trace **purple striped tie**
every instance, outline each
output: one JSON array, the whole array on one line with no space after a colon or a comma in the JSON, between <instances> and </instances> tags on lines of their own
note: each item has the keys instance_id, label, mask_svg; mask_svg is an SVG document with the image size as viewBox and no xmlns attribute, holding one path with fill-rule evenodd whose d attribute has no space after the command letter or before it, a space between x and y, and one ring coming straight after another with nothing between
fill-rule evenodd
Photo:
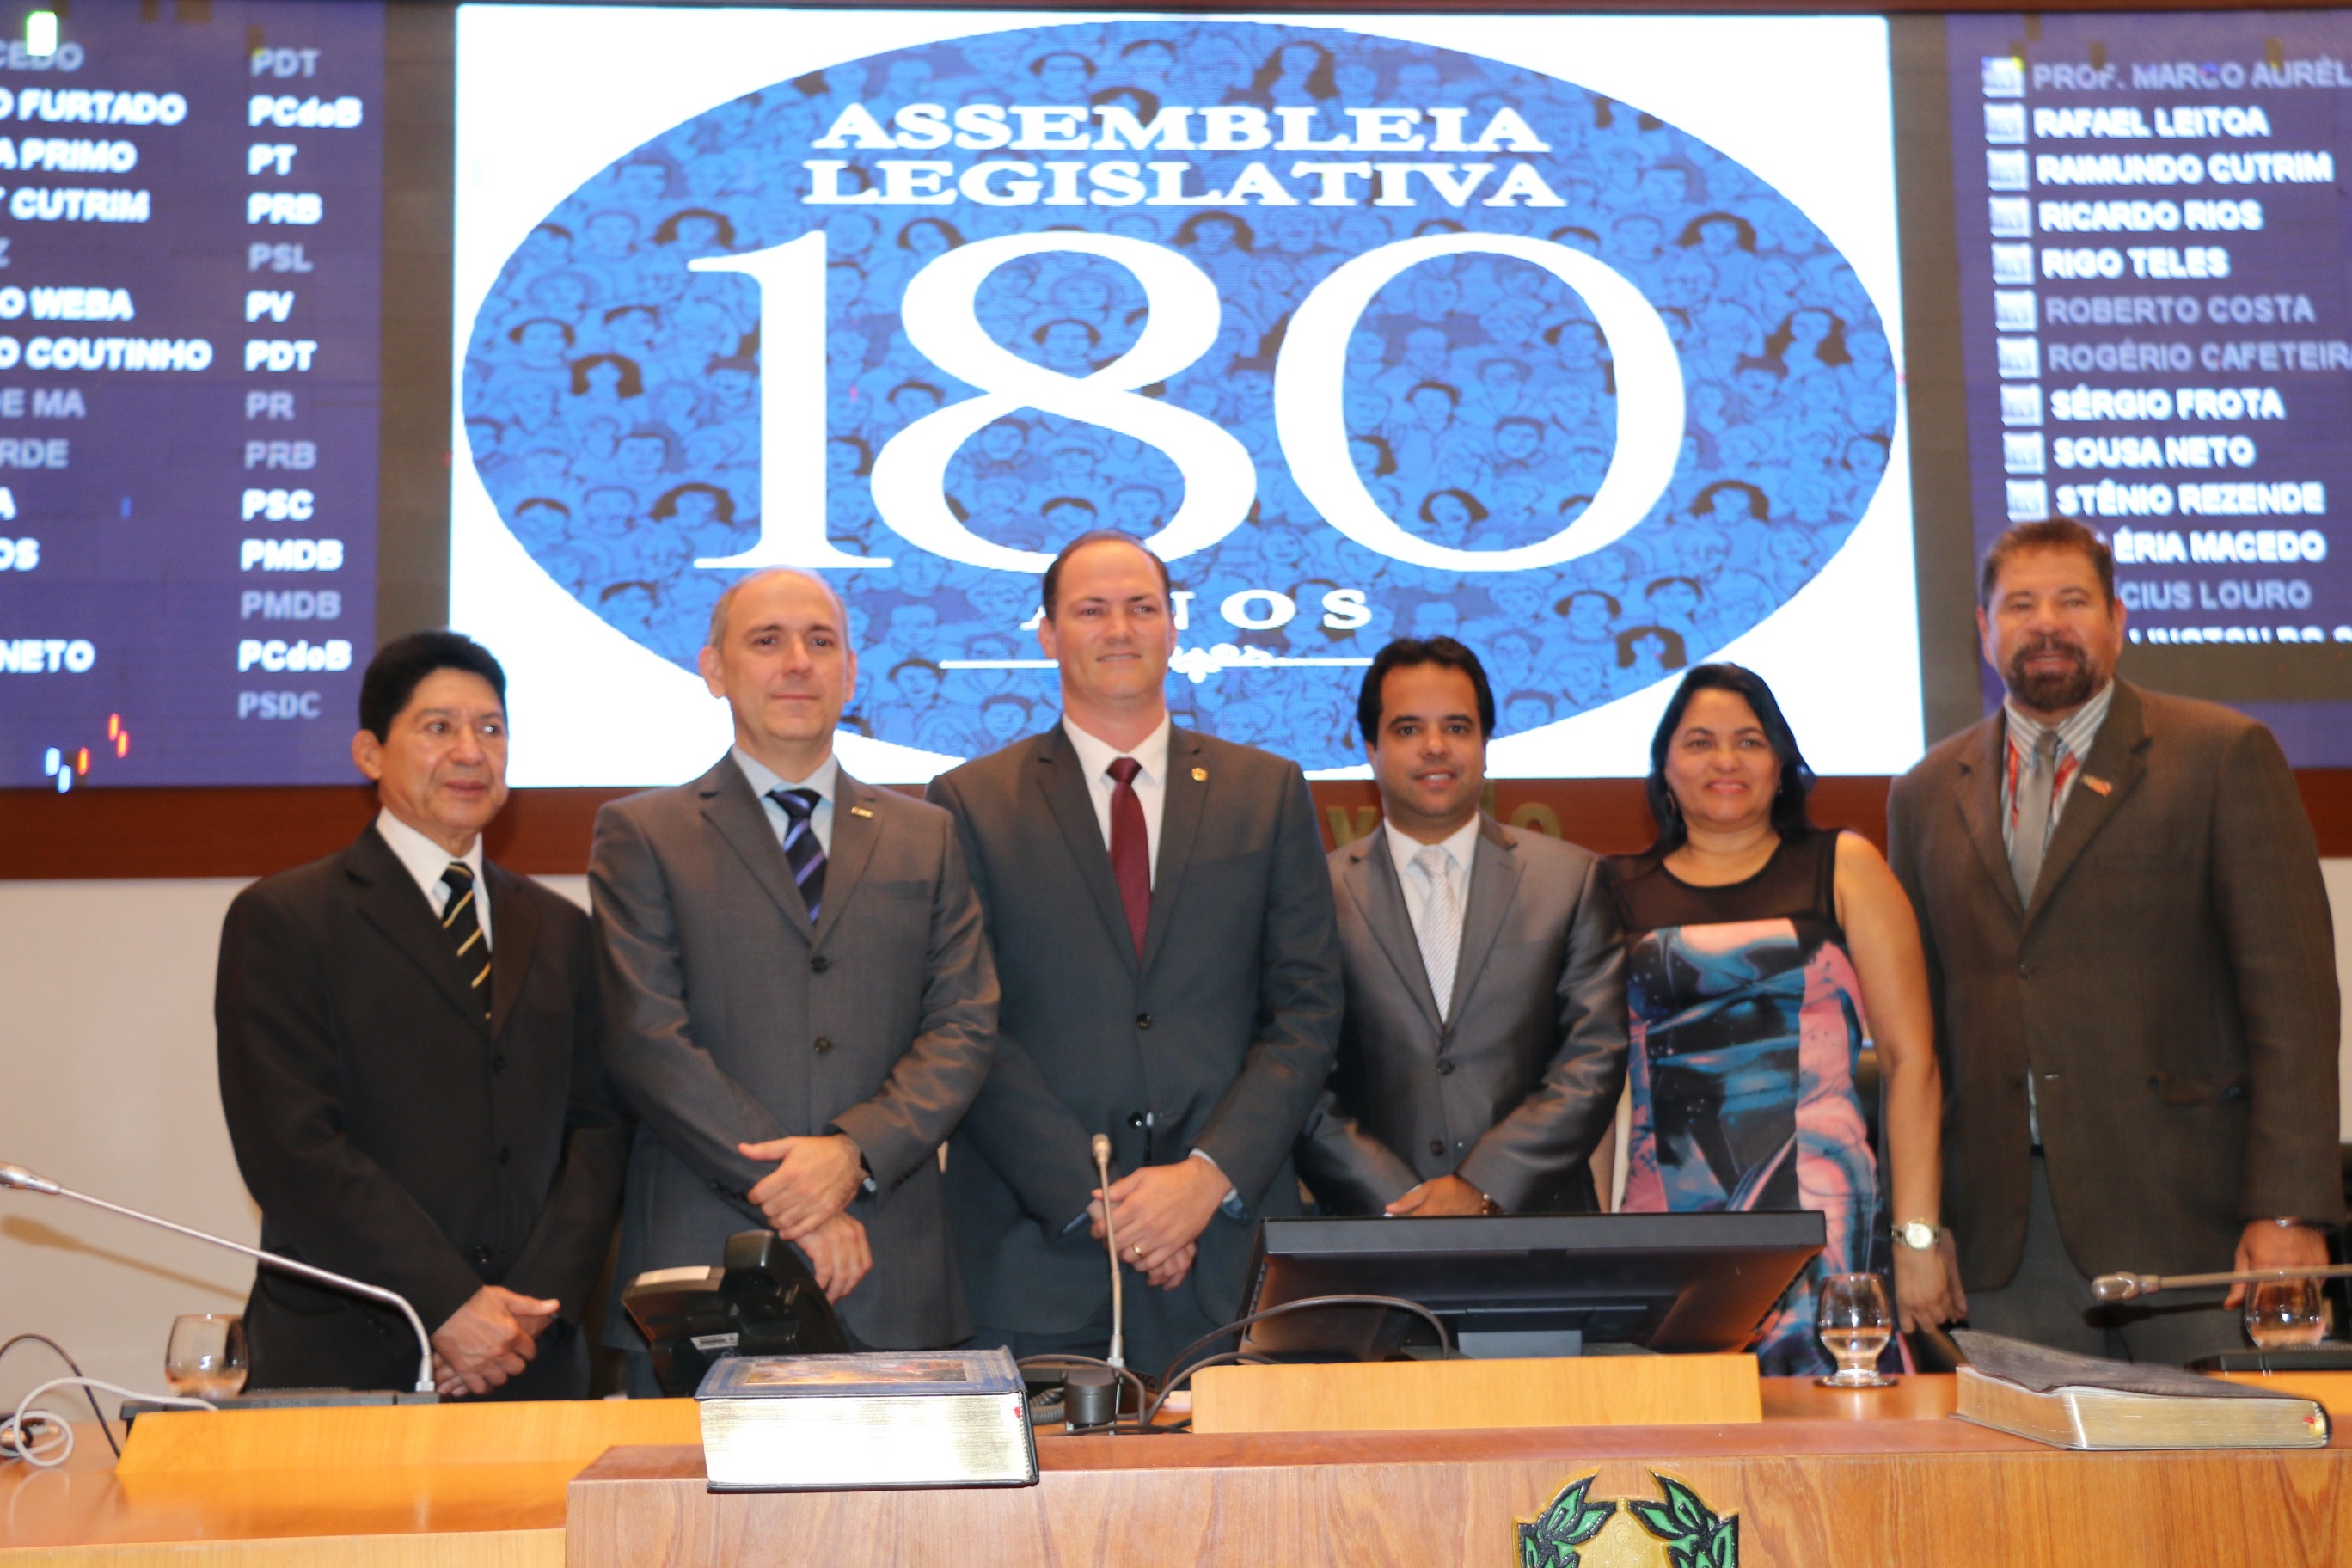
<instances>
[{"instance_id":1,"label":"purple striped tie","mask_svg":"<svg viewBox=\"0 0 2352 1568\"><path fill-rule=\"evenodd\" d=\"M819 917L827 860L813 824L813 815L822 797L814 790L778 788L768 795L786 814L790 823L782 845L806 905L808 916L814 923Z\"/></svg>"}]
</instances>

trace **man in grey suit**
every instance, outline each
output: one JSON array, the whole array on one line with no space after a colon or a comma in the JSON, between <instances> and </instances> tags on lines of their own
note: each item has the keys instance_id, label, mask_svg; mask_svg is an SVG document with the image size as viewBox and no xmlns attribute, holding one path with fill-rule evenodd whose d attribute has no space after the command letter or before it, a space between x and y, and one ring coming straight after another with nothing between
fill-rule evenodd
<instances>
[{"instance_id":1,"label":"man in grey suit","mask_svg":"<svg viewBox=\"0 0 2352 1568\"><path fill-rule=\"evenodd\" d=\"M938 1150L979 1090L989 1068L998 993L977 902L950 818L936 807L852 779L833 756L834 726L855 689L856 664L840 600L814 575L778 569L739 581L718 601L699 665L709 689L731 706L736 743L701 779L606 805L597 817L589 882L602 946L611 1076L642 1118L629 1169L616 1287L647 1269L717 1263L728 1234L765 1224L802 1248L856 1340L873 1348L935 1348L964 1340L971 1327L948 1232ZM633 1328L615 1308L606 1342L631 1352L632 1389L652 1390L650 1363Z\"/></svg>"},{"instance_id":2,"label":"man in grey suit","mask_svg":"<svg viewBox=\"0 0 2352 1568\"><path fill-rule=\"evenodd\" d=\"M1298 766L1271 754L1171 727L1163 691L1175 638L1165 564L1125 534L1097 532L1072 542L1045 576L1041 644L1059 666L1064 720L1053 729L939 777L930 795L955 816L992 931L1004 990L995 1070L951 1146L949 1173L980 1339L1027 1354L1055 1351L1103 1354L1111 1330L1110 1290L1100 1238L1107 1201L1124 1267L1160 1290L1126 1290L1129 1360L1155 1373L1184 1344L1236 1315L1256 1218L1299 1213L1291 1145L1328 1072L1340 992L1330 892L1308 792ZM1118 1177L1103 1193L1088 1152L1095 1134L1108 1136Z\"/></svg>"},{"instance_id":3,"label":"man in grey suit","mask_svg":"<svg viewBox=\"0 0 2352 1568\"><path fill-rule=\"evenodd\" d=\"M1363 681L1358 716L1383 807L1383 826L1328 857L1345 969L1346 1005L1334 1077L1298 1144L1300 1173L1321 1205L1341 1213L1431 1215L1588 1211L1598 1206L1589 1157L1611 1124L1626 1072L1627 1023L1622 934L1598 856L1560 840L1506 827L1479 809L1495 700L1476 655L1452 637L1394 640L1377 655Z\"/></svg>"},{"instance_id":4,"label":"man in grey suit","mask_svg":"<svg viewBox=\"0 0 2352 1568\"><path fill-rule=\"evenodd\" d=\"M2220 1292L2168 1292L2126 1310L2095 1307L2089 1279L2116 1269L2169 1274L2326 1262L2325 1233L2344 1217L2336 1155L2338 1003L2329 913L2313 837L2284 757L2266 728L2226 708L2143 690L2113 677L2126 635L2108 547L2077 523L2054 521L2012 528L1986 557L1978 619L1984 655L2009 689L2004 710L1939 744L1893 787L1888 859L1920 914L1948 1098L1944 1189L1973 1326L2072 1350L2175 1363L2243 1342Z\"/></svg>"}]
</instances>

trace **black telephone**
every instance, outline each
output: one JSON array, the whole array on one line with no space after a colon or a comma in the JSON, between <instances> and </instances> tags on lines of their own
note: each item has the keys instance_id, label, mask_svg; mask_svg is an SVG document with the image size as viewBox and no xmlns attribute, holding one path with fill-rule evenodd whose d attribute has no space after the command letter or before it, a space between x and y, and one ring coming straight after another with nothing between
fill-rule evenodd
<instances>
[{"instance_id":1,"label":"black telephone","mask_svg":"<svg viewBox=\"0 0 2352 1568\"><path fill-rule=\"evenodd\" d=\"M639 1276L623 1289L622 1304L649 1342L656 1380L665 1396L691 1396L713 1362L730 1355L793 1355L845 1352L850 1347L837 1318L802 1256L772 1230L746 1230L729 1237L719 1268L694 1267L649 1271Z\"/></svg>"}]
</instances>

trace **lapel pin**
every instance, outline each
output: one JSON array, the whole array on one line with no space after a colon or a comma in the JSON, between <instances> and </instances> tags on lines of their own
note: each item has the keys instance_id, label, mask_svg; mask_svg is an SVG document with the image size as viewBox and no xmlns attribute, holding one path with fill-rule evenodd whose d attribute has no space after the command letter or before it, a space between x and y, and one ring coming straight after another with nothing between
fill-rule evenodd
<instances>
[{"instance_id":1,"label":"lapel pin","mask_svg":"<svg viewBox=\"0 0 2352 1568\"><path fill-rule=\"evenodd\" d=\"M863 805L852 805L849 813L854 816L865 818L871 818L874 814L870 808Z\"/></svg>"},{"instance_id":2,"label":"lapel pin","mask_svg":"<svg viewBox=\"0 0 2352 1568\"><path fill-rule=\"evenodd\" d=\"M2082 776L2082 783L2088 788L2104 797L2111 795L2114 786L2109 781L2086 773Z\"/></svg>"},{"instance_id":3,"label":"lapel pin","mask_svg":"<svg viewBox=\"0 0 2352 1568\"><path fill-rule=\"evenodd\" d=\"M1192 781L1205 783L1208 777L1207 770L1202 767L1195 766L1190 771Z\"/></svg>"}]
</instances>

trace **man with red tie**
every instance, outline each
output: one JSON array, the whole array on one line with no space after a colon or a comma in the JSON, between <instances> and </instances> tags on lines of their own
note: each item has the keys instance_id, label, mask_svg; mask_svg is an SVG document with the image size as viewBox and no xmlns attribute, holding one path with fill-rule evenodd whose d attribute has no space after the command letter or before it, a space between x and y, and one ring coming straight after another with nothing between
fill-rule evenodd
<instances>
[{"instance_id":1,"label":"man with red tie","mask_svg":"<svg viewBox=\"0 0 2352 1568\"><path fill-rule=\"evenodd\" d=\"M1288 760L1172 726L1164 690L1176 638L1166 565L1128 534L1101 531L1073 541L1044 576L1040 644L1058 667L1064 716L1055 727L940 776L929 795L954 816L994 943L1003 994L995 1068L950 1147L948 1176L979 1343L1006 1344L1018 1354L1105 1352L1112 1321L1101 1244L1107 1204L1124 1268L1156 1289L1126 1294L1129 1360L1155 1373L1174 1352L1237 1314L1256 1219L1299 1213L1291 1147L1328 1075L1339 1022L1340 982L1332 897L1304 774ZM1097 1133L1111 1139L1114 1181L1103 1191L1088 1151Z\"/></svg>"}]
</instances>

